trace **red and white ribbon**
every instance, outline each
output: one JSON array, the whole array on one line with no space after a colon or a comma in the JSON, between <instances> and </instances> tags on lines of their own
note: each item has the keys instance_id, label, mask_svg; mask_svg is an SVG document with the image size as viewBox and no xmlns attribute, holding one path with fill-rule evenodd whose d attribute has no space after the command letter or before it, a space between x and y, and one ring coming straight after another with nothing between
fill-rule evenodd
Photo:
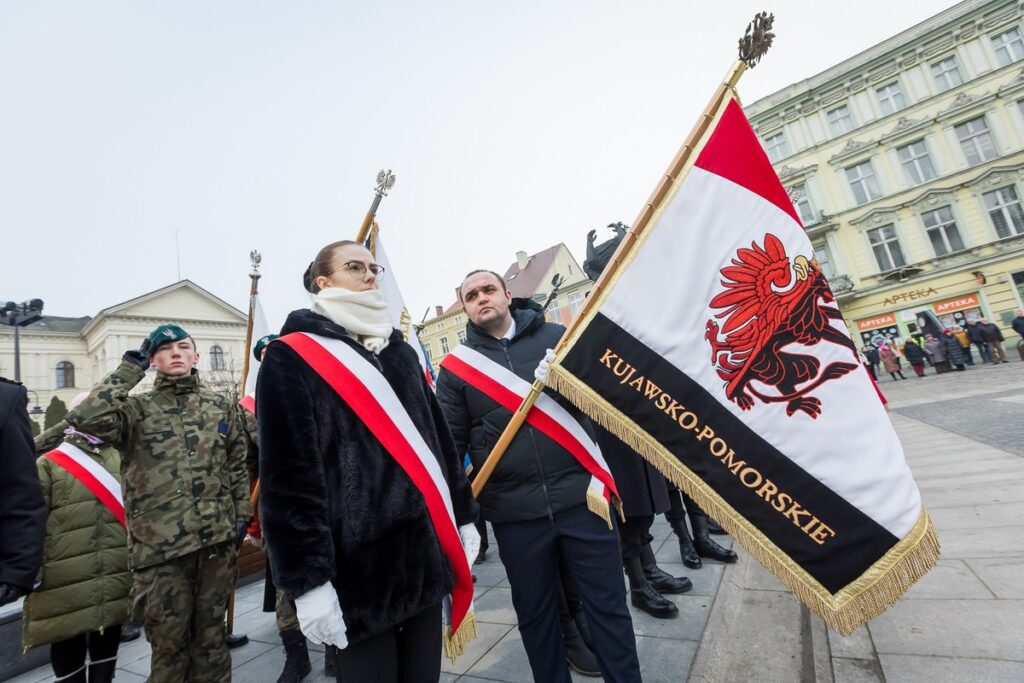
<instances>
[{"instance_id":1,"label":"red and white ribbon","mask_svg":"<svg viewBox=\"0 0 1024 683\"><path fill-rule=\"evenodd\" d=\"M122 525L126 524L125 512L121 487L117 479L89 454L72 444L64 442L55 449L43 455L62 468L83 485L109 510Z\"/></svg>"},{"instance_id":2,"label":"red and white ribbon","mask_svg":"<svg viewBox=\"0 0 1024 683\"><path fill-rule=\"evenodd\" d=\"M438 461L390 385L379 370L343 341L305 333L291 333L271 342L287 344L319 375L332 387L406 473L423 496L439 543L452 568L456 583L444 606L446 621L445 648L451 658L460 654L466 642L476 635L472 609L473 585L470 567L459 535L449 488Z\"/></svg>"},{"instance_id":3,"label":"red and white ribbon","mask_svg":"<svg viewBox=\"0 0 1024 683\"><path fill-rule=\"evenodd\" d=\"M614 479L598 446L581 425L567 410L547 394L541 394L526 418L526 422L553 440L570 453L591 475L588 491L588 505L611 525L609 509L613 498L619 499ZM460 344L441 362L441 368L452 373L508 410L514 413L530 391L531 384L503 366L464 344ZM605 507L594 509L594 498L605 501Z\"/></svg>"}]
</instances>

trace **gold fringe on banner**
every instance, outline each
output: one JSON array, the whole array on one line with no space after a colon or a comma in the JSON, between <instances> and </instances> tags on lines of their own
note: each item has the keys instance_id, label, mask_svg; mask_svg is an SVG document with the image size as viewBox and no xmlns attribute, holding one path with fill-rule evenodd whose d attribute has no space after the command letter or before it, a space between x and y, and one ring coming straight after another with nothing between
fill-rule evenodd
<instances>
[{"instance_id":1,"label":"gold fringe on banner","mask_svg":"<svg viewBox=\"0 0 1024 683\"><path fill-rule=\"evenodd\" d=\"M695 501L702 510L717 521L741 546L776 577L831 628L843 635L847 635L897 602L910 587L936 564L940 551L939 541L933 524L922 506L918 520L906 536L855 580L833 595L727 503L699 477L683 466L671 452L588 386L562 367L556 360L551 366L546 379L547 384L632 448Z\"/></svg>"},{"instance_id":2,"label":"gold fringe on banner","mask_svg":"<svg viewBox=\"0 0 1024 683\"><path fill-rule=\"evenodd\" d=\"M451 662L455 662L457 658L463 654L467 645L478 637L475 622L475 613L471 611L466 614L457 630L452 632L449 624L442 624L442 635L445 654Z\"/></svg>"}]
</instances>

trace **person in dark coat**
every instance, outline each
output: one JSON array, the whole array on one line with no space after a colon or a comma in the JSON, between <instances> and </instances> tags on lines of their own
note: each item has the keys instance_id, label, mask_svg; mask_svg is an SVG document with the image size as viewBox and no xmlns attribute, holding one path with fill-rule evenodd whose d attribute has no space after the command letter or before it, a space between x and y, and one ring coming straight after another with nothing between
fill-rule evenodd
<instances>
[{"instance_id":1,"label":"person in dark coat","mask_svg":"<svg viewBox=\"0 0 1024 683\"><path fill-rule=\"evenodd\" d=\"M692 589L692 583L687 577L677 578L658 568L651 543L654 537L649 533L656 514L662 514L669 509L668 488L665 478L649 463L615 435L595 423L596 440L615 480L623 505L625 520L620 526L620 542L624 567L630 582L632 605L657 618L675 617L679 608L662 594L682 594Z\"/></svg>"},{"instance_id":2,"label":"person in dark coat","mask_svg":"<svg viewBox=\"0 0 1024 683\"><path fill-rule=\"evenodd\" d=\"M958 371L965 371L966 360L961 345L951 330L947 329L943 333L941 341L945 344L946 356L947 362Z\"/></svg>"},{"instance_id":3,"label":"person in dark coat","mask_svg":"<svg viewBox=\"0 0 1024 683\"><path fill-rule=\"evenodd\" d=\"M981 336L987 347L992 364L1004 363L1008 362L1006 358L1002 345L1004 337L998 326L984 318L982 318L979 325Z\"/></svg>"},{"instance_id":4,"label":"person in dark coat","mask_svg":"<svg viewBox=\"0 0 1024 683\"><path fill-rule=\"evenodd\" d=\"M987 363L991 361L990 351L983 334L980 322L976 319L968 320L966 331L970 342L977 347L982 363Z\"/></svg>"},{"instance_id":5,"label":"person in dark coat","mask_svg":"<svg viewBox=\"0 0 1024 683\"><path fill-rule=\"evenodd\" d=\"M903 349L904 355L908 362L914 370L918 377L925 377L925 353L921 345L912 337L905 342Z\"/></svg>"},{"instance_id":6,"label":"person in dark coat","mask_svg":"<svg viewBox=\"0 0 1024 683\"><path fill-rule=\"evenodd\" d=\"M392 326L378 280L384 273L367 248L345 240L324 246L308 269L303 283L313 296L313 307L290 313L277 340L268 345L258 377L256 400L260 451L261 523L275 583L294 603L301 630L311 641L337 645L336 670L340 681L438 681L441 661L443 604L458 584L454 562L466 563L464 581L480 544L474 524L478 509L443 414L421 368L417 353ZM333 360L335 351L352 356L350 373L365 372L366 387L377 387L381 416L385 416L430 453L417 450L411 457L437 458L421 465L431 482L418 484L362 419L334 387L344 373L335 365L319 373L287 341L312 337ZM453 558L443 550L437 525L449 522L427 503L437 497L454 520L466 557ZM474 635L471 614L453 631L445 624L450 655Z\"/></svg>"},{"instance_id":7,"label":"person in dark coat","mask_svg":"<svg viewBox=\"0 0 1024 683\"><path fill-rule=\"evenodd\" d=\"M1021 336L1023 342L1024 340L1024 309L1016 309L1016 317L1011 322L1012 329Z\"/></svg>"},{"instance_id":8,"label":"person in dark coat","mask_svg":"<svg viewBox=\"0 0 1024 683\"><path fill-rule=\"evenodd\" d=\"M950 365L946 355L946 345L944 340L935 338L931 333L925 335L924 351L930 359L938 374L944 374L950 370Z\"/></svg>"},{"instance_id":9,"label":"person in dark coat","mask_svg":"<svg viewBox=\"0 0 1024 683\"><path fill-rule=\"evenodd\" d=\"M42 491L35 460L35 453L27 407L27 391L19 384L0 377L0 465L3 469L3 475L0 479L0 605L12 602L31 591L41 566L48 510Z\"/></svg>"}]
</instances>

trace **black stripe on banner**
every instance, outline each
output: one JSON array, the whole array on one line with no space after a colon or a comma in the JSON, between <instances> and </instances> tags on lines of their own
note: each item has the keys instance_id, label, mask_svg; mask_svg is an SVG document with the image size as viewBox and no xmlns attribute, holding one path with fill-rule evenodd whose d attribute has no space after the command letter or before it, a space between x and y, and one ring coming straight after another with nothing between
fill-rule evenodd
<instances>
[{"instance_id":1,"label":"black stripe on banner","mask_svg":"<svg viewBox=\"0 0 1024 683\"><path fill-rule=\"evenodd\" d=\"M897 538L765 441L696 382L602 314L597 314L562 362L562 366L658 440L686 467L713 488L723 499L832 594L837 592L854 580L898 542ZM821 433L821 449L829 449L829 434ZM799 412L791 420L810 420Z\"/></svg>"}]
</instances>

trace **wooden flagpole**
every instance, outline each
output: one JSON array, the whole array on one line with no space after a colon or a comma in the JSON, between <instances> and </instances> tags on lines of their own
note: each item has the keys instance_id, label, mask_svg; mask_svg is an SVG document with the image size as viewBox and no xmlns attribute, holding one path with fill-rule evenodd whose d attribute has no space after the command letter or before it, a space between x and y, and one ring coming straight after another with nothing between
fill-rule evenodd
<instances>
[{"instance_id":1,"label":"wooden flagpole","mask_svg":"<svg viewBox=\"0 0 1024 683\"><path fill-rule=\"evenodd\" d=\"M255 303L258 292L258 281L261 276L259 269L262 257L258 251L253 250L249 253L252 269L249 275L251 280L250 287L247 325L244 349L245 354L241 382L241 392L244 396L250 364L250 360L254 322ZM226 622L226 633L230 636L233 632L235 593L233 584L228 599ZM254 507L258 494L258 480L251 497Z\"/></svg>"},{"instance_id":2,"label":"wooden flagpole","mask_svg":"<svg viewBox=\"0 0 1024 683\"><path fill-rule=\"evenodd\" d=\"M561 352L577 327L584 320L597 299L595 295L602 290L635 247L638 237L647 227L687 165L694 151L700 146L743 73L756 65L771 45L774 36L771 32L774 16L761 11L748 26L744 36L739 42L739 58L731 67L643 208L597 281L582 308L571 323L555 348L556 356ZM546 385L536 380L472 482L472 493L478 496Z\"/></svg>"}]
</instances>

